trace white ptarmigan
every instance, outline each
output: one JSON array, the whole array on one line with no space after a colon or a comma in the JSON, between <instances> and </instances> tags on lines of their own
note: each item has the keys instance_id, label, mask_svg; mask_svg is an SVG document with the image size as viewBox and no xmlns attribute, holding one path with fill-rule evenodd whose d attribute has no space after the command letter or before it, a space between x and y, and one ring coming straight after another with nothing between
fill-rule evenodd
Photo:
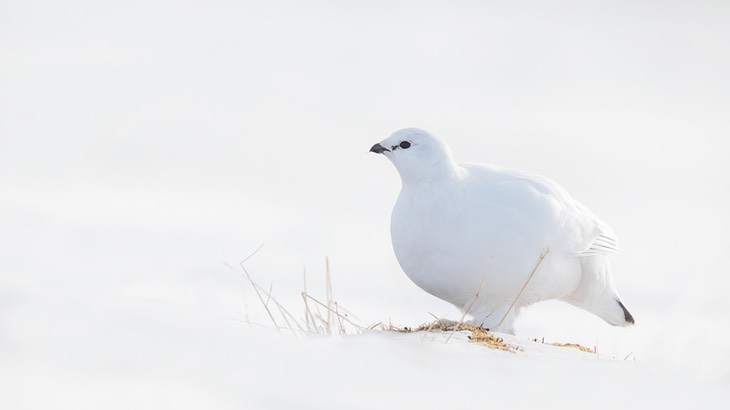
<instances>
[{"instance_id":1,"label":"white ptarmigan","mask_svg":"<svg viewBox=\"0 0 730 410\"><path fill-rule=\"evenodd\" d=\"M618 242L611 228L585 207L570 197L566 191L552 180L530 173L483 164L457 164L443 140L423 130L408 128L396 132L371 148L371 152L385 155L395 166L402 180L402 188L391 215L391 238L397 260L408 277L423 290L454 305L474 318L472 323L500 332L514 333L514 322L522 307L544 300L559 299L589 311L615 326L630 326L635 322L616 291L609 262L609 254L618 252Z\"/></svg>"}]
</instances>

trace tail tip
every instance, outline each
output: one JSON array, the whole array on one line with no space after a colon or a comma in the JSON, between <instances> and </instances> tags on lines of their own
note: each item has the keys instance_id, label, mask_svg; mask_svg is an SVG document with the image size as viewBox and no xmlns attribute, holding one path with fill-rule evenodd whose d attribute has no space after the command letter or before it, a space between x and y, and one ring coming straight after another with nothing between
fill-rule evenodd
<instances>
[{"instance_id":1,"label":"tail tip","mask_svg":"<svg viewBox=\"0 0 730 410\"><path fill-rule=\"evenodd\" d=\"M623 312L625 321L626 321L628 327L635 324L635 320L631 314L620 300L617 300L617 301Z\"/></svg>"}]
</instances>

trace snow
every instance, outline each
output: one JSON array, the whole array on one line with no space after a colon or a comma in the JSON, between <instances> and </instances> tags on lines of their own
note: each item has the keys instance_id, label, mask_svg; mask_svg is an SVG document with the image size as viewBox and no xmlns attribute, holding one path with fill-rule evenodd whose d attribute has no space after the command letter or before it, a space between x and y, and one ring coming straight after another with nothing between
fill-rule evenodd
<instances>
[{"instance_id":1,"label":"snow","mask_svg":"<svg viewBox=\"0 0 730 410\"><path fill-rule=\"evenodd\" d=\"M530 342L523 337L503 335L506 342L522 348L516 352L493 350L469 342L461 332L446 341L446 333L408 334L374 331L352 336L298 338L237 321L178 307L163 306L145 301L99 304L93 312L84 311L89 305L55 299L56 310L21 314L6 322L13 331L16 346L4 347L15 354L3 358L3 400L6 408L156 408L163 407L198 408L202 406L220 408L460 408L481 405L527 408L533 407L600 408L659 406L670 408L715 406L728 400L727 382L664 369L654 363L615 359L567 348ZM28 304L39 305L43 300L27 300Z\"/></svg>"},{"instance_id":2,"label":"snow","mask_svg":"<svg viewBox=\"0 0 730 410\"><path fill-rule=\"evenodd\" d=\"M550 408L725 408L730 401L729 293L730 168L723 145L728 134L728 8L711 2L655 6L626 1L600 6L577 2L561 10L540 3L464 2L462 7L417 3L368 2L355 10L337 3L133 1L115 6L80 0L65 2L3 1L0 7L0 409L231 408L457 408L461 407ZM414 327L438 317L459 320L459 311L413 286L398 267L389 242L388 217L399 188L398 176L366 150L394 130L416 125L448 137L457 160L493 163L548 175L615 228L623 249L612 261L616 282L638 323L633 329L615 329L587 313L555 301L529 307L516 324L518 353L493 350L469 342L465 335L404 334L374 330L342 336L303 336L275 329L237 263L265 244L244 266L294 316L303 320L304 271L309 294L326 301L325 258L329 258L332 296L358 325L382 323ZM597 347L598 355L529 342L535 339Z\"/></svg>"}]
</instances>

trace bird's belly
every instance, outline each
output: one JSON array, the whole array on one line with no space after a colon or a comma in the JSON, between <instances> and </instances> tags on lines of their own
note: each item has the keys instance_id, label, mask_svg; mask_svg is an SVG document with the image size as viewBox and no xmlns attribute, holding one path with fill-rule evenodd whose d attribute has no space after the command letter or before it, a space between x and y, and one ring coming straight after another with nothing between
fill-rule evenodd
<instances>
[{"instance_id":1,"label":"bird's belly","mask_svg":"<svg viewBox=\"0 0 730 410\"><path fill-rule=\"evenodd\" d=\"M569 294L576 288L580 278L580 264L578 258L558 249L551 249L541 263L541 256L552 244L550 238L544 236L523 234L518 225L512 228L482 221L472 224L461 224L444 220L434 223L422 220L416 221L405 218L392 228L392 239L396 256L405 273L414 283L427 292L460 307L469 306L479 294L479 299L495 306L514 299L539 262L539 268L532 277L521 298L532 303L540 300L563 297Z\"/></svg>"}]
</instances>

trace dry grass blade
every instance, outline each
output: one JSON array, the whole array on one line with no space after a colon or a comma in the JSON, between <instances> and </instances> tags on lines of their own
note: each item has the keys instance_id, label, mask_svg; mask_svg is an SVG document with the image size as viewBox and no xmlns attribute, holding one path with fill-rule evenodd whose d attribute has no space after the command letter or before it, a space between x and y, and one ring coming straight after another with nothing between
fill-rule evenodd
<instances>
[{"instance_id":1,"label":"dry grass blade","mask_svg":"<svg viewBox=\"0 0 730 410\"><path fill-rule=\"evenodd\" d=\"M346 315L341 314L335 310L331 310L331 312L337 316L342 322L340 323L347 323L355 327L359 330L366 330L366 328L355 323L349 320ZM327 305L313 297L307 294L303 294L304 297L314 302L318 306L320 306L329 311L330 309ZM324 325L328 325L327 321L319 315L321 321Z\"/></svg>"},{"instance_id":2,"label":"dry grass blade","mask_svg":"<svg viewBox=\"0 0 730 410\"><path fill-rule=\"evenodd\" d=\"M576 343L549 342L545 342L544 337L540 340L536 339L532 339L533 342L538 343L545 344L553 346L561 347L565 347L577 349L584 352L589 353L597 354L597 350L596 347L592 348L592 349Z\"/></svg>"},{"instance_id":3,"label":"dry grass blade","mask_svg":"<svg viewBox=\"0 0 730 410\"><path fill-rule=\"evenodd\" d=\"M338 319L338 327L340 335L346 335L345 327L343 325L343 321L342 317L343 317L339 312L338 303L334 301L335 313L335 314Z\"/></svg>"},{"instance_id":4,"label":"dry grass blade","mask_svg":"<svg viewBox=\"0 0 730 410\"><path fill-rule=\"evenodd\" d=\"M287 329L294 329L289 320L293 321L297 328L302 332L304 332L304 328L303 328L298 320L282 305L268 292L255 283L253 283L254 288L259 292L263 292L267 296L267 300L269 300L276 306L285 322L287 323ZM282 329L283 327L277 326L277 329ZM276 322L273 323L276 325Z\"/></svg>"},{"instance_id":5,"label":"dry grass blade","mask_svg":"<svg viewBox=\"0 0 730 410\"><path fill-rule=\"evenodd\" d=\"M553 343L547 343L547 344L560 347L565 347L577 349L584 352L589 353L596 353L596 348L589 348L576 343L565 343L555 342Z\"/></svg>"},{"instance_id":6,"label":"dry grass blade","mask_svg":"<svg viewBox=\"0 0 730 410\"><path fill-rule=\"evenodd\" d=\"M246 269L244 263L256 254L265 244L261 244L255 251L245 258L239 263L246 277L253 287L259 299L264 307L270 318L275 327L279 330L279 327L272 313L268 306L268 304L263 298L259 290L259 286L255 283Z\"/></svg>"},{"instance_id":7,"label":"dry grass blade","mask_svg":"<svg viewBox=\"0 0 730 410\"><path fill-rule=\"evenodd\" d=\"M326 289L326 294L327 306L326 304L327 312L327 328L328 334L331 334L331 317L333 309L332 308L332 291L330 271L329 264L329 260L327 256L325 259Z\"/></svg>"},{"instance_id":8,"label":"dry grass blade","mask_svg":"<svg viewBox=\"0 0 730 410\"><path fill-rule=\"evenodd\" d=\"M469 314L474 305L478 299L481 291L483 287L486 277L488 271L485 272L473 299L468 307L464 311L458 323L463 325L466 315ZM445 343L448 343L453 333L446 339Z\"/></svg>"},{"instance_id":9,"label":"dry grass blade","mask_svg":"<svg viewBox=\"0 0 730 410\"><path fill-rule=\"evenodd\" d=\"M495 327L496 328L502 325L502 324L513 308L516 303L522 295L522 294L544 260L550 251L550 248L547 248L541 255L539 260L527 279L511 304L503 316Z\"/></svg>"},{"instance_id":10,"label":"dry grass blade","mask_svg":"<svg viewBox=\"0 0 730 410\"><path fill-rule=\"evenodd\" d=\"M303 285L304 289L301 295L304 304L305 310L305 319L308 333L318 333L317 321L310 308L308 301L308 297L306 268L303 268Z\"/></svg>"}]
</instances>

